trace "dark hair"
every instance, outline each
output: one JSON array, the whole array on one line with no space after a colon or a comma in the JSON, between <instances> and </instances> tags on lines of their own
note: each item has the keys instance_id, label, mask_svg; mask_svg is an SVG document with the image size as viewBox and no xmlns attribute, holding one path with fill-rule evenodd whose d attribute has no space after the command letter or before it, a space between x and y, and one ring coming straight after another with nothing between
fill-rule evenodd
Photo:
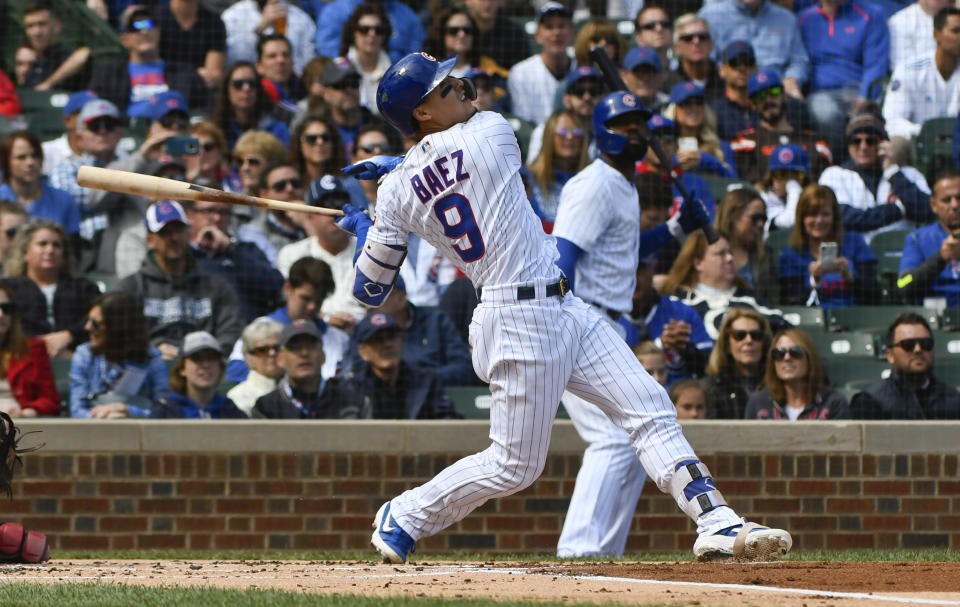
<instances>
[{"instance_id":1,"label":"dark hair","mask_svg":"<svg viewBox=\"0 0 960 607\"><path fill-rule=\"evenodd\" d=\"M784 384L777 374L772 354L778 340L782 337L788 337L804 350L808 366L806 380L807 398L814 399L830 382L818 351L813 341L806 332L798 328L791 328L780 331L774 335L767 350L764 378L760 387L767 386L770 390L772 399L778 403L783 403L786 397Z\"/></svg>"},{"instance_id":2,"label":"dark hair","mask_svg":"<svg viewBox=\"0 0 960 607\"><path fill-rule=\"evenodd\" d=\"M59 20L59 17L54 9L52 3L46 0L33 0L26 4L22 12L22 16L25 17L30 14L42 11L47 11L51 13L53 17Z\"/></svg>"},{"instance_id":3,"label":"dark hair","mask_svg":"<svg viewBox=\"0 0 960 607\"><path fill-rule=\"evenodd\" d=\"M657 9L663 12L667 15L668 20L673 20L673 17L668 9L660 3L654 2L649 2L645 1L642 8L638 11L633 20L634 30L636 33L640 28L640 21L641 15L650 10Z\"/></svg>"},{"instance_id":4,"label":"dark hair","mask_svg":"<svg viewBox=\"0 0 960 607\"><path fill-rule=\"evenodd\" d=\"M128 360L138 363L143 363L149 360L149 335L142 305L130 294L119 290L101 295L91 304L90 309L97 307L101 309L105 339L102 347L92 351L96 354L103 354L109 362L118 363Z\"/></svg>"},{"instance_id":5,"label":"dark hair","mask_svg":"<svg viewBox=\"0 0 960 607\"><path fill-rule=\"evenodd\" d=\"M385 136L388 141L389 149L388 154L400 148L402 144L398 139L396 129L392 129L384 123L378 120L375 120L362 125L358 128L356 136L354 140L356 144L363 135L372 132L376 132Z\"/></svg>"},{"instance_id":6,"label":"dark hair","mask_svg":"<svg viewBox=\"0 0 960 607\"><path fill-rule=\"evenodd\" d=\"M714 222L714 229L731 243L734 231L734 224L742 218L748 206L758 199L763 204L763 199L759 192L751 187L738 187L727 192L717 204L717 211ZM762 238L754 242L749 252L752 264L762 260L765 255L765 247Z\"/></svg>"},{"instance_id":7,"label":"dark hair","mask_svg":"<svg viewBox=\"0 0 960 607\"><path fill-rule=\"evenodd\" d=\"M43 152L41 143L38 137L33 132L26 130L19 130L7 134L0 142L0 170L3 176L3 182L8 182L10 178L10 163L13 146L16 140L22 139L28 142L35 153L39 155L41 163L43 159Z\"/></svg>"},{"instance_id":8,"label":"dark hair","mask_svg":"<svg viewBox=\"0 0 960 607\"><path fill-rule=\"evenodd\" d=\"M307 256L300 259L291 266L287 282L291 288L297 288L306 284L313 286L319 293L321 302L334 292L335 284L331 268L327 263L319 259Z\"/></svg>"},{"instance_id":9,"label":"dark hair","mask_svg":"<svg viewBox=\"0 0 960 607\"><path fill-rule=\"evenodd\" d=\"M294 130L291 136L289 148L289 161L306 180L305 161L302 154L302 147L301 138L309 125L316 123L324 125L333 138L331 142L333 149L333 153L320 170L320 174L340 174L340 169L347 165L344 142L338 128L329 118L319 115L311 115L304 118Z\"/></svg>"},{"instance_id":10,"label":"dark hair","mask_svg":"<svg viewBox=\"0 0 960 607\"><path fill-rule=\"evenodd\" d=\"M673 204L673 191L671 186L663 177L660 173L656 172L639 173L634 180L635 185L640 195L641 206L644 208L652 207L658 209L671 208Z\"/></svg>"},{"instance_id":11,"label":"dark hair","mask_svg":"<svg viewBox=\"0 0 960 607\"><path fill-rule=\"evenodd\" d=\"M168 380L171 390L179 394L186 396L187 392L187 384L186 379L182 374L186 362L189 357L183 356L179 356L173 366L169 371ZM218 384L222 381L225 374L225 364L221 355L220 362L220 373L218 379ZM197 403L202 407L205 403Z\"/></svg>"},{"instance_id":12,"label":"dark hair","mask_svg":"<svg viewBox=\"0 0 960 607\"><path fill-rule=\"evenodd\" d=\"M29 216L22 204L16 201L5 199L0 199L0 216L7 214L19 215L24 216Z\"/></svg>"},{"instance_id":13,"label":"dark hair","mask_svg":"<svg viewBox=\"0 0 960 607\"><path fill-rule=\"evenodd\" d=\"M932 186L931 189L934 190L936 189L936 184L943 180L954 179L960 178L960 171L953 168L946 168L939 172L935 175L935 179L931 182Z\"/></svg>"},{"instance_id":14,"label":"dark hair","mask_svg":"<svg viewBox=\"0 0 960 607\"><path fill-rule=\"evenodd\" d=\"M887 330L885 339L886 347L890 348L894 346L894 337L896 328L901 325L922 325L932 337L933 332L925 318L917 313L911 312L904 312L897 316Z\"/></svg>"},{"instance_id":15,"label":"dark hair","mask_svg":"<svg viewBox=\"0 0 960 607\"><path fill-rule=\"evenodd\" d=\"M709 391L705 389L700 380L692 378L688 378L677 381L669 389L668 394L672 403L675 405L682 393L688 390L693 389L699 390L705 397L705 403L709 411L711 408L711 401Z\"/></svg>"},{"instance_id":16,"label":"dark hair","mask_svg":"<svg viewBox=\"0 0 960 607\"><path fill-rule=\"evenodd\" d=\"M269 186L268 179L269 174L276 169L288 167L296 170L293 164L287 161L282 161L278 162L274 162L269 164L261 171L258 185L259 193L265 193Z\"/></svg>"},{"instance_id":17,"label":"dark hair","mask_svg":"<svg viewBox=\"0 0 960 607\"><path fill-rule=\"evenodd\" d=\"M445 29L450 18L456 15L463 15L467 17L474 31L474 39L466 58L468 63L475 68L479 67L481 59L477 39L479 32L476 21L465 7L448 7L435 14L427 35L424 48L427 53L439 58L445 58L447 54L445 46Z\"/></svg>"},{"instance_id":18,"label":"dark hair","mask_svg":"<svg viewBox=\"0 0 960 607\"><path fill-rule=\"evenodd\" d=\"M767 350L772 341L772 332L767 318L752 307L732 307L725 313L714 348L711 352L705 370L706 375L715 375L734 374L733 356L730 350L729 343L733 330L732 326L735 321L744 318L754 321L759 325L763 335L762 353L765 359L767 355ZM760 369L764 367L765 361L761 360Z\"/></svg>"},{"instance_id":19,"label":"dark hair","mask_svg":"<svg viewBox=\"0 0 960 607\"><path fill-rule=\"evenodd\" d=\"M948 5L940 9L935 15L933 19L933 28L938 31L943 29L950 15L960 16L960 8Z\"/></svg>"},{"instance_id":20,"label":"dark hair","mask_svg":"<svg viewBox=\"0 0 960 607\"><path fill-rule=\"evenodd\" d=\"M214 110L212 114L212 121L226 134L233 132L231 126L234 119L232 106L229 97L229 89L233 74L239 69L246 67L253 71L254 75L256 94L254 109L255 117L253 126L266 114L272 110L272 105L262 86L259 76L255 67L251 62L239 61L230 66L218 90L218 94Z\"/></svg>"},{"instance_id":21,"label":"dark hair","mask_svg":"<svg viewBox=\"0 0 960 607\"><path fill-rule=\"evenodd\" d=\"M14 304L11 319L10 326L0 345L0 369L5 377L11 359L14 357L20 358L26 355L28 344L21 328L20 317L12 291L5 281L0 280L0 291L3 291L7 296L9 301Z\"/></svg>"},{"instance_id":22,"label":"dark hair","mask_svg":"<svg viewBox=\"0 0 960 607\"><path fill-rule=\"evenodd\" d=\"M381 22L381 26L386 29L383 39L383 46L385 50L387 46L387 42L392 35L392 27L388 16L384 8L379 3L365 2L355 8L343 26L340 40L339 53L340 56L346 56L350 47L354 44L354 32L361 18L370 15L378 17Z\"/></svg>"},{"instance_id":23,"label":"dark hair","mask_svg":"<svg viewBox=\"0 0 960 607\"><path fill-rule=\"evenodd\" d=\"M272 34L261 35L258 40L257 45L257 60L258 62L262 60L263 49L268 42L277 41L282 41L286 43L292 55L292 45L289 39L285 35L277 33L270 33Z\"/></svg>"}]
</instances>

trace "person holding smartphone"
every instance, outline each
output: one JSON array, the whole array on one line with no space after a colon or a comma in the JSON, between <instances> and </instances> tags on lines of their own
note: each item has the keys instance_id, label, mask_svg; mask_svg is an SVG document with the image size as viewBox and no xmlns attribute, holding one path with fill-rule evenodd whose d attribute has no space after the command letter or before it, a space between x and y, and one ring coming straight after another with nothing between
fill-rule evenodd
<instances>
[{"instance_id":1,"label":"person holding smartphone","mask_svg":"<svg viewBox=\"0 0 960 607\"><path fill-rule=\"evenodd\" d=\"M875 277L877 260L860 233L843 231L841 208L832 190L826 186L811 184L805 188L798 201L795 222L789 246L780 253L780 285L781 303L788 305L821 305L825 307L843 307L875 303L878 296Z\"/></svg>"}]
</instances>

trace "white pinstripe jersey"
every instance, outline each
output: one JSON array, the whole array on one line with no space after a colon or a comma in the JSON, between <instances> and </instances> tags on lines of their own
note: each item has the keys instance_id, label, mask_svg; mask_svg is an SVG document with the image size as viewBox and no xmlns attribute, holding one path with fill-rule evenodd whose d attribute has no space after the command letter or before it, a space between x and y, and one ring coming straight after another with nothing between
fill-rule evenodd
<instances>
[{"instance_id":1,"label":"white pinstripe jersey","mask_svg":"<svg viewBox=\"0 0 960 607\"><path fill-rule=\"evenodd\" d=\"M515 134L504 118L495 112L480 112L442 132L429 135L408 151L402 164L389 174L378 190L377 217L366 238L382 244L406 246L408 233L413 232L428 242L449 259L478 287L489 285L525 284L538 279L556 279L560 272L555 265L558 255L554 239L544 233L526 195L519 172L521 157Z\"/></svg>"},{"instance_id":2,"label":"white pinstripe jersey","mask_svg":"<svg viewBox=\"0 0 960 607\"><path fill-rule=\"evenodd\" d=\"M640 210L638 193L635 186L602 159L597 159L569 180L563 188L552 236L565 238L583 251L576 265L575 294L586 301L625 313L631 311L636 269L639 259L639 234Z\"/></svg>"}]
</instances>

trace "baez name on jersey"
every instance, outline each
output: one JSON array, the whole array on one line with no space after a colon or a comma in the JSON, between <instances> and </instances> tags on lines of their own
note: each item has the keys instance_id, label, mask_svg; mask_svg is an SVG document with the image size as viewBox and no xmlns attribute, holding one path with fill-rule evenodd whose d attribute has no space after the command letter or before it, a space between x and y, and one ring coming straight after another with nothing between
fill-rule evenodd
<instances>
[{"instance_id":1,"label":"baez name on jersey","mask_svg":"<svg viewBox=\"0 0 960 607\"><path fill-rule=\"evenodd\" d=\"M446 156L440 157L431 164L426 166L421 170L422 178L419 173L409 179L413 189L420 201L425 204L431 200L434 196L440 194L456 183L470 178L470 174L463 169L463 150L456 150L450 154L450 159ZM455 160L455 165L447 166L451 158ZM453 180L450 175L451 169L454 169Z\"/></svg>"}]
</instances>

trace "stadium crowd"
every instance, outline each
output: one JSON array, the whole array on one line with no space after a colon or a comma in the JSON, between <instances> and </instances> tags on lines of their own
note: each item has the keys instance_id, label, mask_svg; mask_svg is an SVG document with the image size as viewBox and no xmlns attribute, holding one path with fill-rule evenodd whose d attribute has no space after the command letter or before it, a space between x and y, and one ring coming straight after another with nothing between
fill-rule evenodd
<instances>
[{"instance_id":1,"label":"stadium crowd","mask_svg":"<svg viewBox=\"0 0 960 607\"><path fill-rule=\"evenodd\" d=\"M144 6L124 0L34 0L0 17L16 21L23 35L0 74L0 409L13 417L68 414L73 417L438 419L460 417L446 389L479 384L470 362L468 327L478 294L453 264L413 234L396 287L381 309L367 310L352 298L355 239L326 214L258 210L219 203L165 200L87 189L75 180L80 166L109 167L330 209L349 203L376 214L377 183L346 175L343 167L381 155L398 155L414 144L378 117L377 84L391 63L411 51L458 57L452 76L473 80L478 110L502 112L516 132L525 163L521 171L532 208L549 234L563 211L565 184L599 158L592 117L595 105L609 90L587 53L600 45L619 67L625 85L652 114L647 126L676 166L675 175L652 152L636 165L642 252L634 283L607 286L634 291L629 309L605 308L651 375L668 388L680 418L773 419L960 419L960 375L934 358L956 356L948 330L960 327L960 243L960 4L945 0L745 0L580 2L483 0L413 2L356 0L173 0ZM102 46L61 42L67 6L114 30L119 52L101 58ZM62 98L59 136L43 141L36 133L36 99ZM720 239L711 243L682 216L694 200L701 204ZM565 269L576 285L597 278L582 275L595 241L575 242L581 263ZM57 393L55 369L69 369L69 393Z\"/></svg>"}]
</instances>

